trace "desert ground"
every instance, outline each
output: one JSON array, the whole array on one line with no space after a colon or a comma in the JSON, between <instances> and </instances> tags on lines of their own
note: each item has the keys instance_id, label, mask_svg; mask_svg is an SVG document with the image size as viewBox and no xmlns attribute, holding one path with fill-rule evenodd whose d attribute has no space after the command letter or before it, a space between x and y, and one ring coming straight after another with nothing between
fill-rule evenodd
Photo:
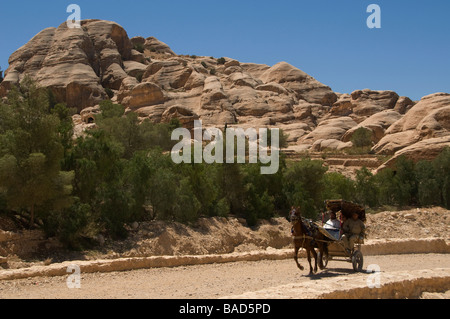
<instances>
[{"instance_id":1,"label":"desert ground","mask_svg":"<svg viewBox=\"0 0 450 319\"><path fill-rule=\"evenodd\" d=\"M87 252L77 257L87 264L103 260L104 264L96 270L81 272L81 289L69 289L67 283L69 275L46 275L45 268L58 267L62 252L54 253L53 259L47 256L45 260L22 260L17 256L9 256L9 269L0 270L0 298L77 299L143 299L198 299L239 298L263 299L280 298L284 299L297 298L447 298L450 282L450 256L448 252L449 211L441 208L415 209L401 211L388 211L367 215L368 238L366 244L363 272L355 274L350 263L331 260L325 270L320 270L314 275L308 275L308 267L302 272L295 266L291 252L290 224L284 217L264 222L253 228L246 227L243 221L235 218L202 219L194 226L156 222L133 225L129 239L121 242L105 242L102 249ZM263 254L248 260L231 258L228 262L190 262L185 265L134 268L123 266L117 272L113 266L113 261L122 260L129 262L139 258L152 258L156 256L170 256L175 259L190 255L198 257L216 255L239 256L247 252L267 252L275 255L283 252L283 258L270 258ZM373 265L379 266L380 286L387 287L381 295L371 295L366 287L373 273L366 271ZM303 255L300 261L303 266L307 266L307 260ZM77 264L77 258L73 258L72 263ZM9 276L14 272L20 276ZM33 274L39 268L39 275Z\"/></svg>"},{"instance_id":2,"label":"desert ground","mask_svg":"<svg viewBox=\"0 0 450 319\"><path fill-rule=\"evenodd\" d=\"M336 289L348 282L367 279L369 275L365 273L354 273L350 264L338 262L330 262L329 269L323 271L319 271L317 275L307 277L307 272L301 272L297 269L292 259L275 261L267 260L251 262L240 262L221 264L217 264L148 269L120 272L83 274L81 278L81 289L69 289L66 282L68 276L58 277L42 277L0 282L0 294L2 298L79 299L192 299L245 298L245 294L252 293L260 299L269 299L286 292L286 286L296 285L304 289L297 288L297 293L289 296L280 295L284 298L313 298L319 293L325 293L330 289L324 284L333 281ZM381 269L381 281L384 274L391 274L438 268L445 268L450 269L450 254L415 254L408 255L370 256L365 259L367 264L378 264ZM304 287L312 287L316 290L312 293Z\"/></svg>"}]
</instances>

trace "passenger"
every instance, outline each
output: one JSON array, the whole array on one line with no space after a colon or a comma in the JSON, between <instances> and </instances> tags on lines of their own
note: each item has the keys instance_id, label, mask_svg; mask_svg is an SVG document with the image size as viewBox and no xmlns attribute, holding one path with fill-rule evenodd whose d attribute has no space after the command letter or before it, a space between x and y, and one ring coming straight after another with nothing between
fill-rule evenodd
<instances>
[{"instance_id":1,"label":"passenger","mask_svg":"<svg viewBox=\"0 0 450 319\"><path fill-rule=\"evenodd\" d=\"M365 226L363 222L359 219L359 215L357 213L353 213L351 218L345 221L342 228L343 230L342 240L345 248L349 252L353 250L355 244L359 241L364 239L365 230Z\"/></svg>"},{"instance_id":2,"label":"passenger","mask_svg":"<svg viewBox=\"0 0 450 319\"><path fill-rule=\"evenodd\" d=\"M340 236L340 221L337 219L336 214L335 212L331 212L330 215L330 219L325 223L324 227L327 231L329 233L337 240L339 240Z\"/></svg>"}]
</instances>

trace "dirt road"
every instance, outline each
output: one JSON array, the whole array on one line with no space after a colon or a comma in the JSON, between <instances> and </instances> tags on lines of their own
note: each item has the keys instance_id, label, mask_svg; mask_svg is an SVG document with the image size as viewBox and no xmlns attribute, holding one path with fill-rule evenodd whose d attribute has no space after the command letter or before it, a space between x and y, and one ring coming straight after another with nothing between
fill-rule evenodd
<instances>
[{"instance_id":1,"label":"dirt road","mask_svg":"<svg viewBox=\"0 0 450 319\"><path fill-rule=\"evenodd\" d=\"M81 298L96 299L113 299L117 298L134 299L214 299L227 296L239 295L246 292L259 290L271 287L314 280L320 289L320 278L346 278L350 280L356 276L367 276L367 274L355 274L350 263L331 261L327 269L312 277L307 276L307 271L301 272L297 269L293 260L276 261L242 262L223 264L202 265L172 268L147 269L124 272L81 274L81 289L68 289L66 281L68 277L42 277L8 281L0 281L0 298L77 299ZM406 255L366 256L364 269L371 264L376 264L380 266L382 272L401 271L441 268L450 268L450 254L429 254L425 255ZM302 258L301 263L306 267L306 260Z\"/></svg>"}]
</instances>

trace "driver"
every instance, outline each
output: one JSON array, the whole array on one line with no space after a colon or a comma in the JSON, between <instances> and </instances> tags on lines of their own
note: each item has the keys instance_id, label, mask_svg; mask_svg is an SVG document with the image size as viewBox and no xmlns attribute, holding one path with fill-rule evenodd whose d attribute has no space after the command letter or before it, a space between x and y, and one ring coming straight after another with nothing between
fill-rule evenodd
<instances>
[{"instance_id":1,"label":"driver","mask_svg":"<svg viewBox=\"0 0 450 319\"><path fill-rule=\"evenodd\" d=\"M343 227L343 233L342 240L345 248L350 252L353 248L355 243L364 238L365 234L365 224L359 219L359 215L357 213L353 213L351 218L347 219L344 223L342 229Z\"/></svg>"},{"instance_id":2,"label":"driver","mask_svg":"<svg viewBox=\"0 0 450 319\"><path fill-rule=\"evenodd\" d=\"M327 231L329 233L337 240L339 240L340 234L340 227L341 225L339 220L337 219L336 214L335 212L331 211L330 214L330 219L325 223L324 227Z\"/></svg>"}]
</instances>

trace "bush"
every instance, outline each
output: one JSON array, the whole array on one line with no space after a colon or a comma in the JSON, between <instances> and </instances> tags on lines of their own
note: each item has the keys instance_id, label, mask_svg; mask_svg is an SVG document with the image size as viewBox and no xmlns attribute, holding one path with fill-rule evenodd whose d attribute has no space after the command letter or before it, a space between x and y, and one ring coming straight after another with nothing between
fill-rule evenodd
<instances>
[{"instance_id":1,"label":"bush","mask_svg":"<svg viewBox=\"0 0 450 319\"><path fill-rule=\"evenodd\" d=\"M440 205L448 209L450 205L450 147L448 147L443 150L441 154L432 161L421 161L416 164L415 169L415 174L417 185L417 194L420 205Z\"/></svg>"},{"instance_id":2,"label":"bush","mask_svg":"<svg viewBox=\"0 0 450 319\"><path fill-rule=\"evenodd\" d=\"M356 172L355 189L355 201L362 205L366 205L370 207L374 207L378 205L378 189L376 186L374 175L366 168L364 167Z\"/></svg>"},{"instance_id":3,"label":"bush","mask_svg":"<svg viewBox=\"0 0 450 319\"><path fill-rule=\"evenodd\" d=\"M372 144L372 138L373 134L372 131L366 128L362 127L359 127L354 133L351 138L351 140L354 146L359 148L371 146Z\"/></svg>"},{"instance_id":4,"label":"bush","mask_svg":"<svg viewBox=\"0 0 450 319\"><path fill-rule=\"evenodd\" d=\"M92 215L92 210L89 204L84 204L77 200L72 206L61 212L52 212L49 219L44 223L46 232L47 234L56 235L63 244L70 249L80 250L86 247L99 231L95 226L95 220Z\"/></svg>"},{"instance_id":5,"label":"bush","mask_svg":"<svg viewBox=\"0 0 450 319\"><path fill-rule=\"evenodd\" d=\"M434 169L437 182L441 191L441 205L450 210L450 147L446 147L442 152L433 162Z\"/></svg>"},{"instance_id":6,"label":"bush","mask_svg":"<svg viewBox=\"0 0 450 319\"><path fill-rule=\"evenodd\" d=\"M395 178L395 172L390 168L386 168L374 176L375 185L378 191L378 200L379 204L384 205L396 205L397 203L395 194L397 189Z\"/></svg>"},{"instance_id":7,"label":"bush","mask_svg":"<svg viewBox=\"0 0 450 319\"><path fill-rule=\"evenodd\" d=\"M224 59L223 57L218 59L217 58L217 63L220 65L222 65L226 63L225 57Z\"/></svg>"},{"instance_id":8,"label":"bush","mask_svg":"<svg viewBox=\"0 0 450 319\"><path fill-rule=\"evenodd\" d=\"M105 91L107 95L109 98L110 99L112 99L114 96L114 91L113 93L112 89L108 88L105 88Z\"/></svg>"},{"instance_id":9,"label":"bush","mask_svg":"<svg viewBox=\"0 0 450 319\"><path fill-rule=\"evenodd\" d=\"M322 161L314 161L310 159L306 159L292 164L292 166L287 168L283 176L283 190L286 196L289 206L300 206L303 216L308 217L316 217L322 205L322 193L324 189L323 177L327 170Z\"/></svg>"},{"instance_id":10,"label":"bush","mask_svg":"<svg viewBox=\"0 0 450 319\"><path fill-rule=\"evenodd\" d=\"M417 205L417 181L415 171L415 165L413 161L408 159L404 156L400 156L397 160L394 171L394 176L393 180L395 184L395 187L393 195L395 199L396 204L401 206L408 205Z\"/></svg>"},{"instance_id":11,"label":"bush","mask_svg":"<svg viewBox=\"0 0 450 319\"><path fill-rule=\"evenodd\" d=\"M284 203L286 198L281 199L282 195L282 166L277 174L271 175L261 175L261 164L247 164L243 166L243 183L245 186L245 210L243 215L249 225L254 225L258 219L267 219L272 218L275 214L276 203Z\"/></svg>"},{"instance_id":12,"label":"bush","mask_svg":"<svg viewBox=\"0 0 450 319\"><path fill-rule=\"evenodd\" d=\"M415 172L417 179L417 185L418 201L421 203L419 204L425 206L434 205L441 205L441 186L437 178L437 173L435 167L432 162L428 161L421 161L416 164Z\"/></svg>"},{"instance_id":13,"label":"bush","mask_svg":"<svg viewBox=\"0 0 450 319\"><path fill-rule=\"evenodd\" d=\"M336 172L332 172L324 175L324 179L323 184L324 182L323 200L336 199L341 199L350 201L354 200L355 187L355 183L352 179L348 178L341 174Z\"/></svg>"},{"instance_id":14,"label":"bush","mask_svg":"<svg viewBox=\"0 0 450 319\"><path fill-rule=\"evenodd\" d=\"M140 43L135 43L134 45L134 49L139 52L141 53L145 53L144 52L145 49L144 44Z\"/></svg>"},{"instance_id":15,"label":"bush","mask_svg":"<svg viewBox=\"0 0 450 319\"><path fill-rule=\"evenodd\" d=\"M197 199L193 192L192 185L189 178L184 178L180 180L176 194L176 195L173 201L174 205L173 212L174 210L174 219L184 223L193 222L197 220L199 216L199 212L201 208L201 203Z\"/></svg>"},{"instance_id":16,"label":"bush","mask_svg":"<svg viewBox=\"0 0 450 319\"><path fill-rule=\"evenodd\" d=\"M53 113L49 100L49 90L41 88L29 77L25 77L18 87L13 87L8 96L7 104L1 104L0 121L0 189L5 197L7 208L20 214L23 212L30 217L30 226L34 227L35 212L45 206L60 210L70 205L72 174L68 172L62 172L61 165L64 159L64 147L66 135L61 133L65 132L66 126L64 113L67 109L61 105Z\"/></svg>"}]
</instances>

